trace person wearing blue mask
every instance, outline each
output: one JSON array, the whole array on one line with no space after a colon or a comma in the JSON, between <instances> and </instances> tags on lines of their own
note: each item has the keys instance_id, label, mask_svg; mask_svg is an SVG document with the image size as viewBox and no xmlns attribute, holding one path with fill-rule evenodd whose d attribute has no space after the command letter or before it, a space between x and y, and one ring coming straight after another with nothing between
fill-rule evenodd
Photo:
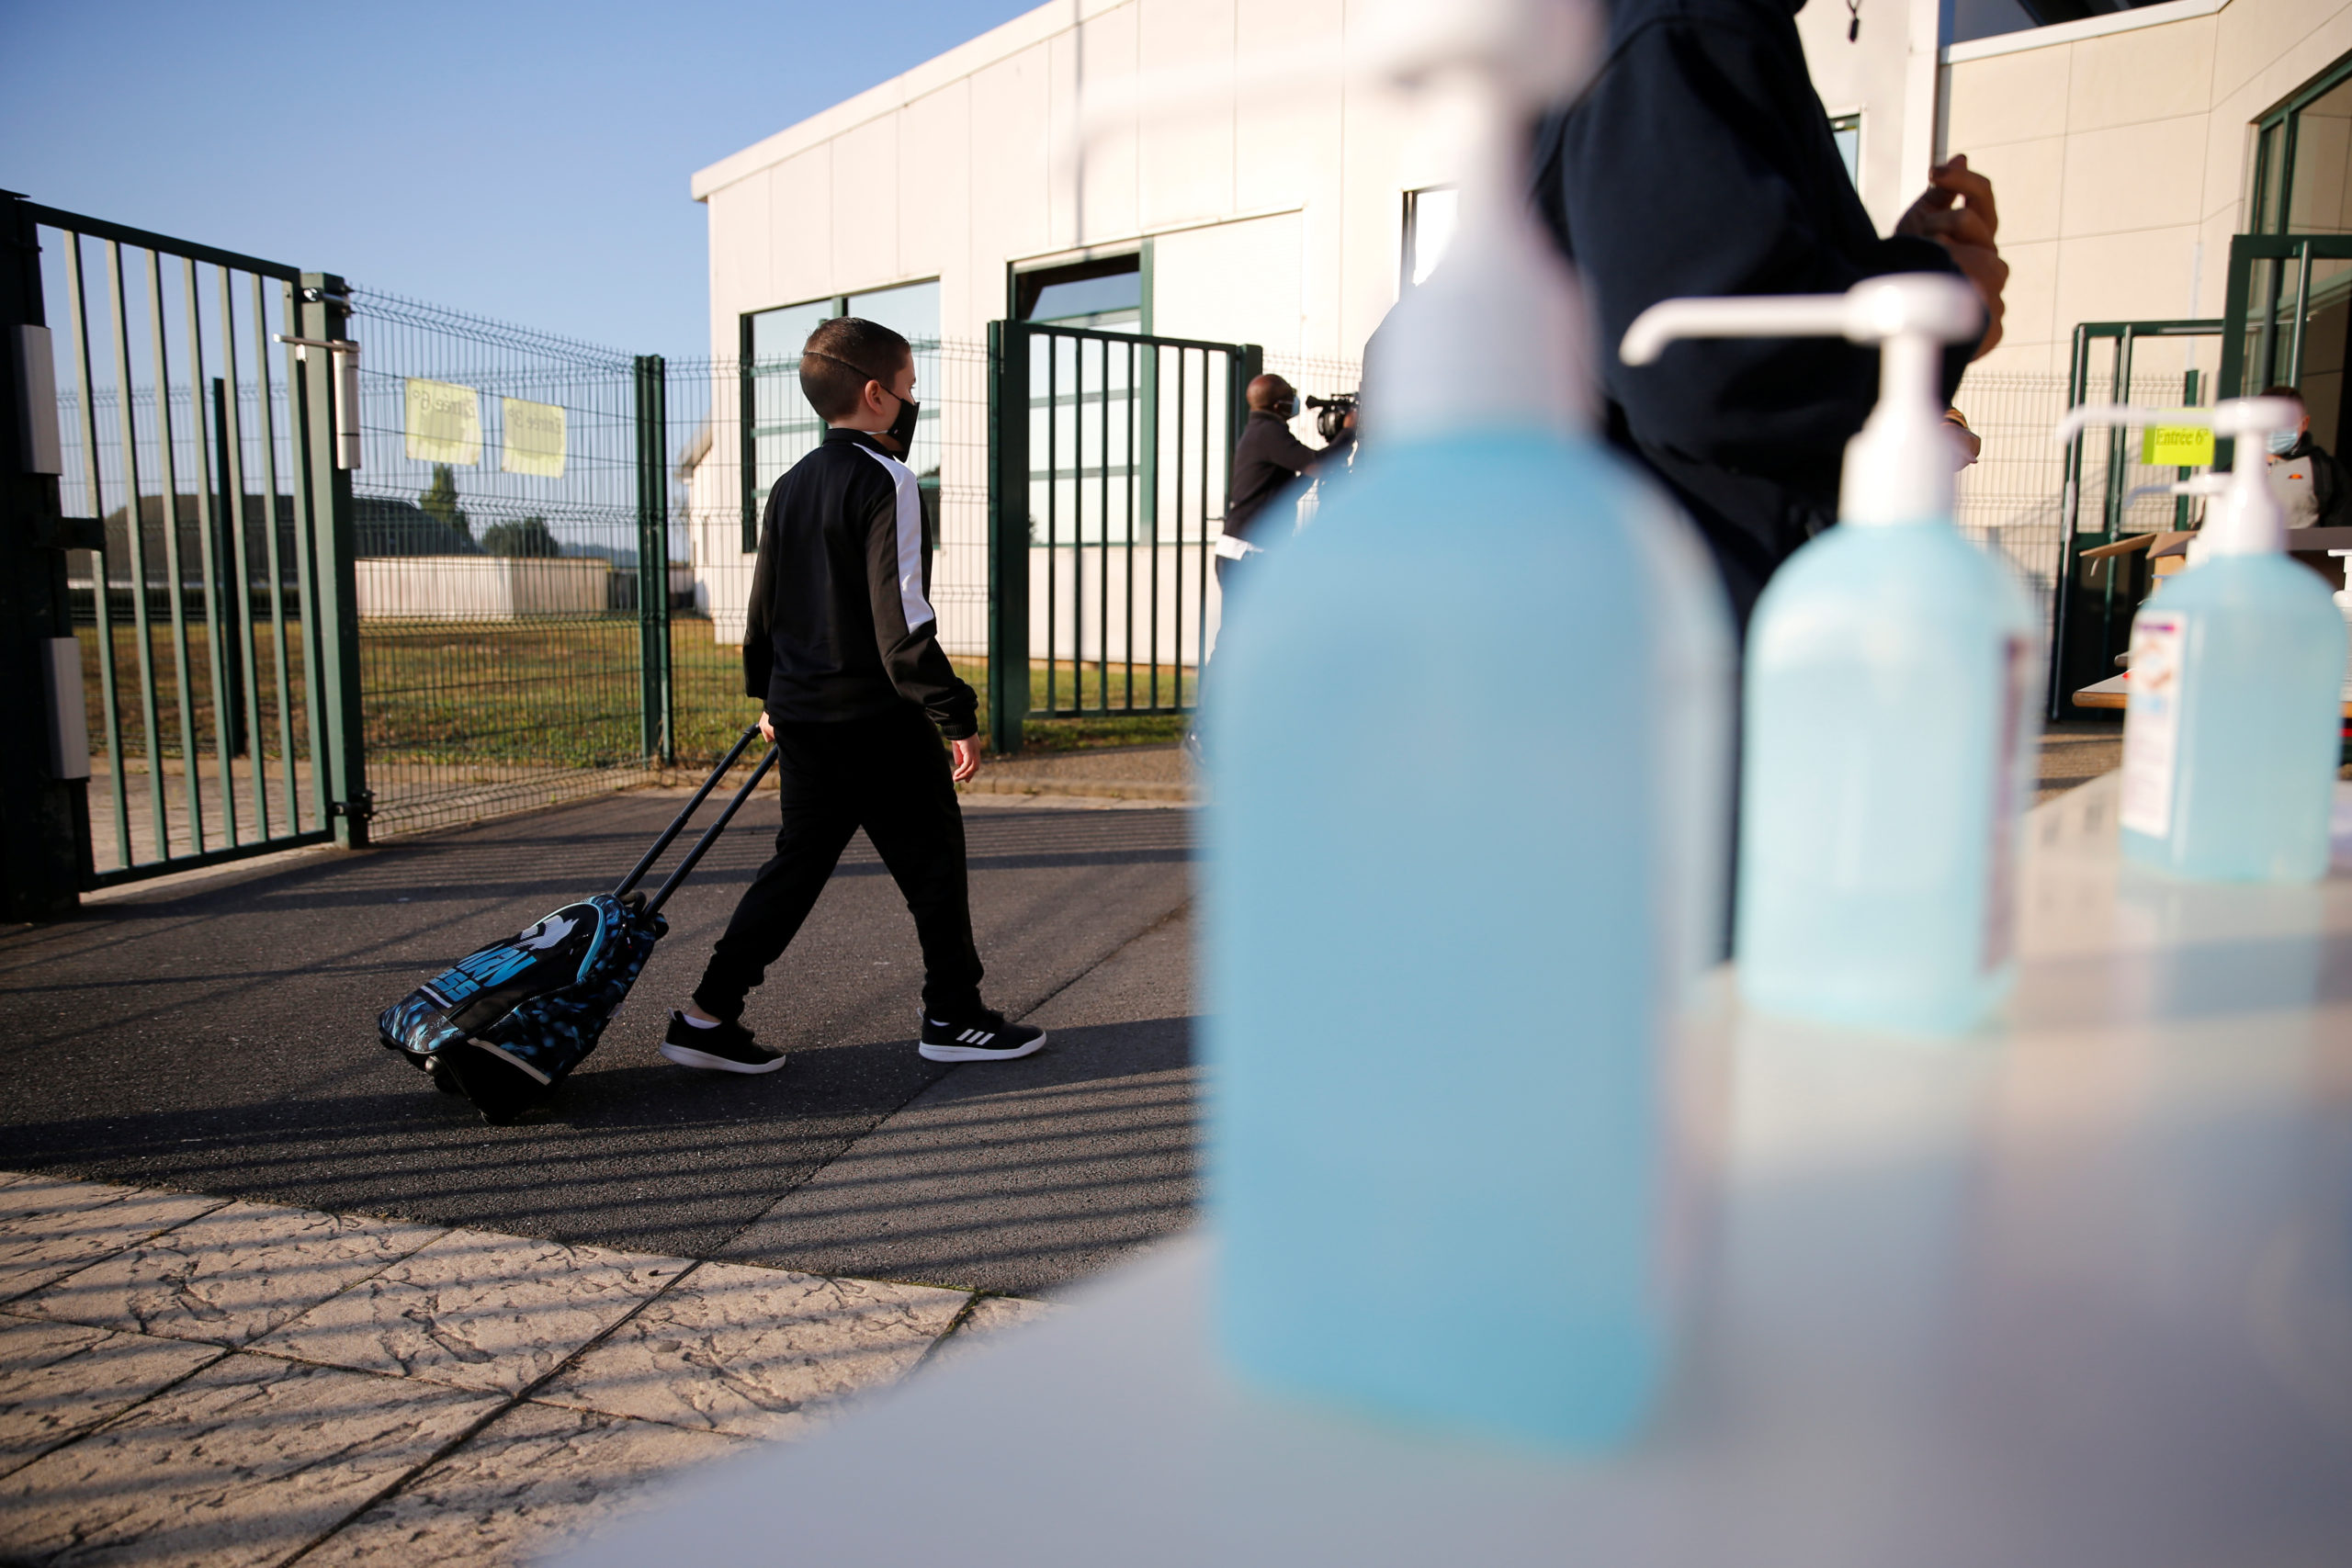
<instances>
[{"instance_id":1,"label":"person wearing blue mask","mask_svg":"<svg viewBox=\"0 0 2352 1568\"><path fill-rule=\"evenodd\" d=\"M2298 428L2291 432L2274 432L2268 438L2268 477L2287 514L2287 525L2291 529L2316 526L2352 526L2352 489L2347 489L2345 473L2337 459L2312 440L2310 413L2296 388L2278 384L2267 389L2261 396L2293 400L2302 412Z\"/></svg>"}]
</instances>

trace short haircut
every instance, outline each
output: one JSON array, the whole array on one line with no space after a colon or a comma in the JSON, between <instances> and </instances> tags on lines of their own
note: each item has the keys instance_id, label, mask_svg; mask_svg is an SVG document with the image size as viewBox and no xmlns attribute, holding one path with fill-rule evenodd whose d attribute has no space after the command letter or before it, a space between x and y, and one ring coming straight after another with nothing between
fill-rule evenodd
<instances>
[{"instance_id":1,"label":"short haircut","mask_svg":"<svg viewBox=\"0 0 2352 1568\"><path fill-rule=\"evenodd\" d=\"M2299 389L2293 386L2283 384L2275 384L2264 389L2259 395L2265 398L2283 398L2301 403L2304 400Z\"/></svg>"},{"instance_id":2,"label":"short haircut","mask_svg":"<svg viewBox=\"0 0 2352 1568\"><path fill-rule=\"evenodd\" d=\"M820 323L807 340L799 364L799 379L804 395L820 417L832 421L853 412L858 407L866 381L876 381L889 390L900 367L911 359L910 345L899 333L875 322L856 317L839 317Z\"/></svg>"}]
</instances>

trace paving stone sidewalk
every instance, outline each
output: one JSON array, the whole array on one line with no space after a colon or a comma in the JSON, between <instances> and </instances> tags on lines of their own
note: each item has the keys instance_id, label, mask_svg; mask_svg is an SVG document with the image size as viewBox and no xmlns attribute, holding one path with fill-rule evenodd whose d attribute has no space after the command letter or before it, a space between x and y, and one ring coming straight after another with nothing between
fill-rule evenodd
<instances>
[{"instance_id":1,"label":"paving stone sidewalk","mask_svg":"<svg viewBox=\"0 0 2352 1568\"><path fill-rule=\"evenodd\" d=\"M812 1430L840 1401L969 1349L1053 1308L1020 1298L679 1258L39 1175L0 1173L0 1561L12 1564L498 1564L530 1560L609 1521L648 1481Z\"/></svg>"},{"instance_id":2,"label":"paving stone sidewalk","mask_svg":"<svg viewBox=\"0 0 2352 1568\"><path fill-rule=\"evenodd\" d=\"M1168 745L1091 749L1069 752L1040 752L985 758L977 776L957 787L960 795L985 803L992 796L1012 796L1031 803L1106 807L1147 803L1197 803L1200 790L1190 761L1179 746Z\"/></svg>"}]
</instances>

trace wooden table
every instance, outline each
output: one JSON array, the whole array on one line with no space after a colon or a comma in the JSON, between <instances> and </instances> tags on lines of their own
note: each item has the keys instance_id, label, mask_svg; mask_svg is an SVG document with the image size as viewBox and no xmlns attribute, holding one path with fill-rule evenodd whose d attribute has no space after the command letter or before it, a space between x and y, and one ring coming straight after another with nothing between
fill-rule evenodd
<instances>
[{"instance_id":1,"label":"wooden table","mask_svg":"<svg viewBox=\"0 0 2352 1568\"><path fill-rule=\"evenodd\" d=\"M2077 690L2073 694L2073 702L2079 707L2121 709L2128 707L2129 684L2127 676L2120 674ZM2352 698L2347 698L2342 705L2342 716L2352 720Z\"/></svg>"},{"instance_id":2,"label":"wooden table","mask_svg":"<svg viewBox=\"0 0 2352 1568\"><path fill-rule=\"evenodd\" d=\"M1233 1384L1211 1350L1202 1302L1214 1246L1195 1236L1091 1282L1063 1315L890 1392L807 1442L754 1452L571 1555L573 1565L762 1563L1596 1565L1600 1568L2139 1568L2352 1562L2352 785L2339 795L2338 873L2312 888L2209 887L2166 881L2119 862L2112 774L2040 807L2030 817L2019 901L2020 980L2004 1024L1965 1043L1928 1044L1748 1017L1721 987L1682 1051L1690 1112L1678 1143L1691 1200L1668 1232L1685 1260L1680 1370L1646 1437L1621 1453L1555 1458L1295 1407ZM1465 1335L1532 1333L1524 1304L1484 1290L1480 1258L1396 1258L1361 1287L1448 1295Z\"/></svg>"}]
</instances>

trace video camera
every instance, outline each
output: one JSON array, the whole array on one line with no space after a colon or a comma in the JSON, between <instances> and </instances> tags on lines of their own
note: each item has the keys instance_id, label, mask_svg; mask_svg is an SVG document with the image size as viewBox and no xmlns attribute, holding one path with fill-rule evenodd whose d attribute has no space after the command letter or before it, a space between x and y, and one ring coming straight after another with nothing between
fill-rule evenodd
<instances>
[{"instance_id":1,"label":"video camera","mask_svg":"<svg viewBox=\"0 0 2352 1568\"><path fill-rule=\"evenodd\" d=\"M1327 444L1339 440L1344 431L1347 419L1357 411L1359 397L1358 393L1340 393L1329 398L1306 397L1304 400L1306 407L1316 411L1316 428L1320 438Z\"/></svg>"}]
</instances>

